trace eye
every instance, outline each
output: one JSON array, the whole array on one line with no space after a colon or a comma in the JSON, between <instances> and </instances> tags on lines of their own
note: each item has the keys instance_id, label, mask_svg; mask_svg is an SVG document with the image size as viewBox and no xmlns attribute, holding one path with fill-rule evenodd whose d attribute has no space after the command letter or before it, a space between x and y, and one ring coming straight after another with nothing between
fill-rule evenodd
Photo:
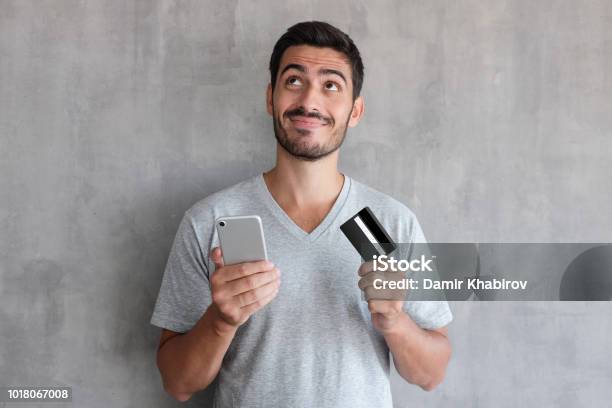
<instances>
[{"instance_id":1,"label":"eye","mask_svg":"<svg viewBox=\"0 0 612 408\"><path fill-rule=\"evenodd\" d=\"M299 78L294 76L290 77L286 80L286 82L287 84L292 85L299 85L301 82Z\"/></svg>"},{"instance_id":2,"label":"eye","mask_svg":"<svg viewBox=\"0 0 612 408\"><path fill-rule=\"evenodd\" d=\"M328 82L325 84L325 88L328 90L334 91L338 91L339 90L339 86L334 82Z\"/></svg>"}]
</instances>

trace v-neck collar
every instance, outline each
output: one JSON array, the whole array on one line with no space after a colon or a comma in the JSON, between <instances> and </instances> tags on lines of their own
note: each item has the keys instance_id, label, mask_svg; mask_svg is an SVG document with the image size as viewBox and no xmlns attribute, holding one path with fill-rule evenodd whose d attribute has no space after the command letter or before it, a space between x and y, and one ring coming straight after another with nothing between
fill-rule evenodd
<instances>
[{"instance_id":1,"label":"v-neck collar","mask_svg":"<svg viewBox=\"0 0 612 408\"><path fill-rule=\"evenodd\" d=\"M332 207L322 221L314 230L309 233L298 226L280 206L274 198L268 188L262 173L257 176L256 183L261 194L262 198L266 205L279 222L285 226L291 233L299 239L311 242L315 241L331 224L337 216L347 199L351 184L351 180L348 176L344 174L344 180L342 188Z\"/></svg>"}]
</instances>

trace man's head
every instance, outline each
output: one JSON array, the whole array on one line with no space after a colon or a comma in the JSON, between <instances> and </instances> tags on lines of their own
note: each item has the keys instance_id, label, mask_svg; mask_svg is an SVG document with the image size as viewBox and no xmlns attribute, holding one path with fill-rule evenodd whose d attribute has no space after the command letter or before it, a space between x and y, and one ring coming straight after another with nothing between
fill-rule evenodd
<instances>
[{"instance_id":1,"label":"man's head","mask_svg":"<svg viewBox=\"0 0 612 408\"><path fill-rule=\"evenodd\" d=\"M350 37L336 28L324 22L303 22L290 27L287 31L276 43L270 61L271 82L267 92L267 109L273 118L275 135L278 142L288 153L302 160L315 161L336 151L342 143L348 127L356 126L364 111L363 99L360 95L363 79L363 66L359 52Z\"/></svg>"}]
</instances>

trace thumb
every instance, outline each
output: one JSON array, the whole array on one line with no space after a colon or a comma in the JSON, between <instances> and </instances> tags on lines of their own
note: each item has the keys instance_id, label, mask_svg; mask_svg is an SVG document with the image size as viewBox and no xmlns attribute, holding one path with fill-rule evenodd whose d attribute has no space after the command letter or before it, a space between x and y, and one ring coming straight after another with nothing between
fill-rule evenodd
<instances>
[{"instance_id":1,"label":"thumb","mask_svg":"<svg viewBox=\"0 0 612 408\"><path fill-rule=\"evenodd\" d=\"M222 250L218 247L216 247L212 249L211 254L211 259L214 263L215 264L215 268L218 269L224 266L224 264L222 256Z\"/></svg>"}]
</instances>

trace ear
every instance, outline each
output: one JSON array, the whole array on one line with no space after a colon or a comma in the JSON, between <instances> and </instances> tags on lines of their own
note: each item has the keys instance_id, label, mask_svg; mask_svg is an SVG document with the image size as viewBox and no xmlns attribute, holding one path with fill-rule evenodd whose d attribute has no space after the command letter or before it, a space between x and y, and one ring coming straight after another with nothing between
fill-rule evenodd
<instances>
[{"instance_id":1,"label":"ear","mask_svg":"<svg viewBox=\"0 0 612 408\"><path fill-rule=\"evenodd\" d=\"M267 88L266 95L266 99L267 111L272 117L273 113L273 107L272 94L273 92L271 83L269 83Z\"/></svg>"},{"instance_id":2,"label":"ear","mask_svg":"<svg viewBox=\"0 0 612 408\"><path fill-rule=\"evenodd\" d=\"M355 127L359 122L365 111L365 105L363 97L359 96L354 102L350 117L348 124L349 127Z\"/></svg>"}]
</instances>

